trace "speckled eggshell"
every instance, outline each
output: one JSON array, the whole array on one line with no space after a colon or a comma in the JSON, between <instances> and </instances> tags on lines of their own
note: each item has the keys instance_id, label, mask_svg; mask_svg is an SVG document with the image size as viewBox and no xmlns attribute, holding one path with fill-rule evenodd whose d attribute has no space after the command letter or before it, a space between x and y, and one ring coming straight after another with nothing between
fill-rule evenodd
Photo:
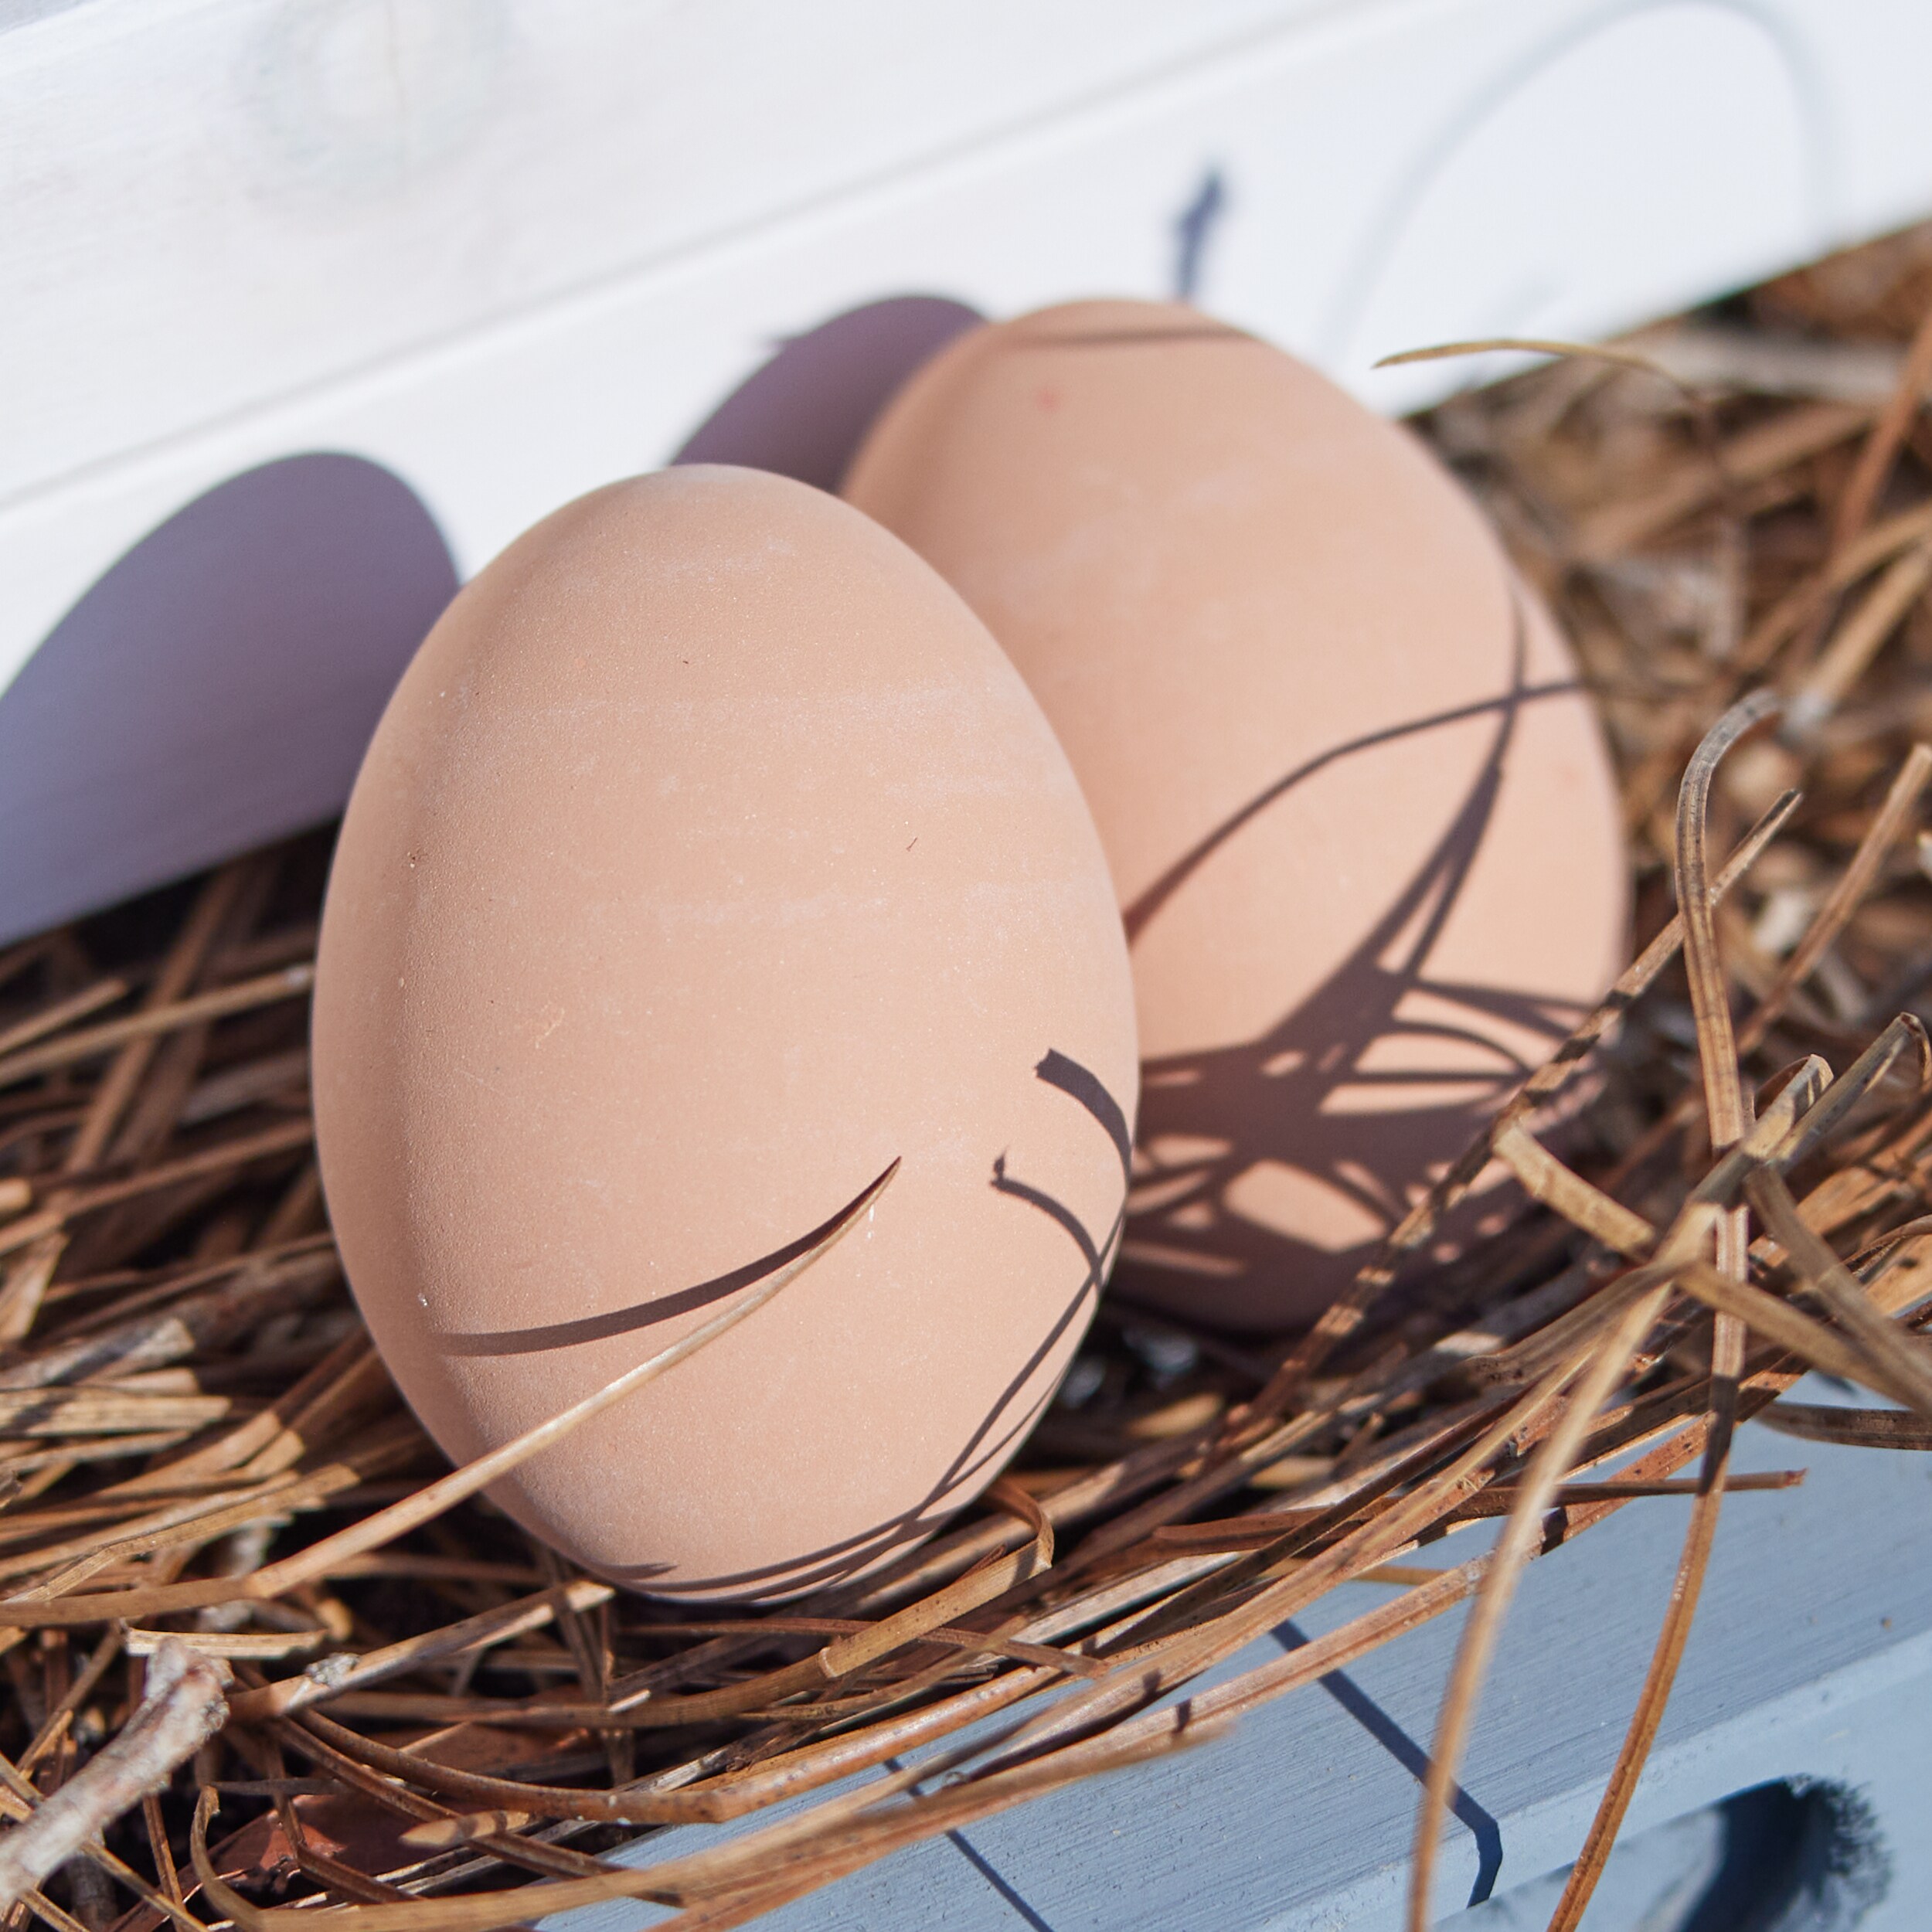
<instances>
[{"instance_id":1,"label":"speckled eggshell","mask_svg":"<svg viewBox=\"0 0 1932 1932\"><path fill-rule=\"evenodd\" d=\"M655 1594L770 1597L849 1575L903 1549L992 1480L1046 1402L1087 1324L1117 1231L1138 1082L1129 968L1101 847L1066 760L1018 675L966 604L901 542L832 495L753 471L694 466L614 485L569 505L516 541L462 591L427 638L388 707L359 776L337 847L321 940L313 1031L318 1135L326 1196L355 1297L402 1393L451 1457L465 1461L563 1410L719 1311L901 1158L904 1165L863 1223L738 1327L520 1468L490 1492L518 1521L592 1571Z\"/></svg>"},{"instance_id":2,"label":"speckled eggshell","mask_svg":"<svg viewBox=\"0 0 1932 1932\"><path fill-rule=\"evenodd\" d=\"M1117 1283L1123 1294L1232 1326L1277 1329L1311 1318L1343 1287L1388 1227L1615 975L1624 947L1628 892L1615 796L1597 726L1564 645L1462 491L1414 439L1275 348L1179 305L1097 301L1051 309L962 336L911 379L861 446L844 493L934 563L1005 645L1064 743L1099 825L1129 930L1144 1060L1138 1175Z\"/></svg>"}]
</instances>

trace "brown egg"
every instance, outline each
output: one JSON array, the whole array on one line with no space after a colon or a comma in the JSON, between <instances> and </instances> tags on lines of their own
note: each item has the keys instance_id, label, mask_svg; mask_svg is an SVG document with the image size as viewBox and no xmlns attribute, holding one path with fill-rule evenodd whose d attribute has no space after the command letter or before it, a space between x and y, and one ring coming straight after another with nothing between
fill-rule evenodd
<instances>
[{"instance_id":1,"label":"brown egg","mask_svg":"<svg viewBox=\"0 0 1932 1932\"><path fill-rule=\"evenodd\" d=\"M1274 1328L1308 1319L1342 1288L1385 1231L1614 975L1624 943L1628 896L1616 799L1597 725L1564 645L1461 490L1413 439L1277 349L1181 306L1097 301L1056 308L964 335L924 367L890 404L855 460L845 493L930 560L989 624L1041 701L1088 795L1121 896L1131 949L1144 1062L1137 1179L1118 1280L1121 1292L1219 1323Z\"/></svg>"},{"instance_id":2,"label":"brown egg","mask_svg":"<svg viewBox=\"0 0 1932 1932\"><path fill-rule=\"evenodd\" d=\"M1117 1230L1137 1086L1131 983L1112 889L1092 822L1063 755L1020 678L961 599L900 542L835 498L772 474L696 466L611 486L566 506L515 543L461 593L421 647L383 719L347 810L323 922L313 1028L319 1152L329 1207L356 1298L399 1386L450 1456L467 1460L566 1407L706 1319L789 1258L897 1158L904 1165L863 1223L748 1319L521 1468L491 1492L518 1521L592 1570L656 1594L763 1597L848 1575L903 1549L992 1480L1049 1397L1089 1318Z\"/></svg>"}]
</instances>

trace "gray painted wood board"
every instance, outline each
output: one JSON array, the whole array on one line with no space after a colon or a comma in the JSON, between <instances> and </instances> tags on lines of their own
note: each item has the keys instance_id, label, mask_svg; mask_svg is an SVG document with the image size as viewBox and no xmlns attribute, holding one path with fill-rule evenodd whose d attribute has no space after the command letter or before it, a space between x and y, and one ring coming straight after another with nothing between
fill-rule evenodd
<instances>
[{"instance_id":1,"label":"gray painted wood board","mask_svg":"<svg viewBox=\"0 0 1932 1932\"><path fill-rule=\"evenodd\" d=\"M1399 1926L1419 1776L1464 1612L1454 1612L1344 1672L1254 1713L1220 1743L1067 1791L908 1852L770 1917L773 1932L835 1932L919 1923L923 1932L1138 1932L1213 1927L1219 1932L1335 1932ZM1752 1425L1740 1437L1740 1468L1808 1468L1803 1488L1730 1498L1678 1685L1626 1828L1639 1855L1645 1832L1768 1780L1817 1780L1852 1787L1867 1801L1890 1876L1887 1896L1859 1921L1865 1932L1918 1932L1932 1889L1932 1838L1921 1827L1932 1722L1932 1458L1803 1444ZM1689 1509L1682 1502L1637 1505L1528 1570L1481 1707L1444 1859L1436 1910L1447 1919L1494 1893L1498 1902L1468 1924L1498 1932L1518 1921L1501 1897L1574 1858L1621 1736L1655 1638ZM1245 1668L1370 1605L1375 1586L1350 1586L1228 1667ZM554 1932L630 1932L668 1915L623 1903L550 1920ZM638 1863L704 1842L695 1828L644 1839L617 1855ZM1609 1893L1586 1932L1614 1932ZM1461 1537L1447 1547L1458 1560L1476 1546Z\"/></svg>"}]
</instances>

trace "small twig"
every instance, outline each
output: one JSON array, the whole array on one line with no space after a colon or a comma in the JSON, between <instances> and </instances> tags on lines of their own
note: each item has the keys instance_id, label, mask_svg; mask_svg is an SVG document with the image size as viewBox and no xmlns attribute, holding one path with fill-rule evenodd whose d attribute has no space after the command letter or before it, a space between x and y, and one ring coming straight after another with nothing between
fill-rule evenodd
<instances>
[{"instance_id":1,"label":"small twig","mask_svg":"<svg viewBox=\"0 0 1932 1932\"><path fill-rule=\"evenodd\" d=\"M1833 555L1842 553L1863 531L1932 380L1932 313L1928 313L1920 323L1900 369L1893 391L1868 436L1835 507L1831 531Z\"/></svg>"},{"instance_id":2,"label":"small twig","mask_svg":"<svg viewBox=\"0 0 1932 1932\"><path fill-rule=\"evenodd\" d=\"M0 1060L0 1088L76 1063L134 1041L151 1039L165 1033L306 995L313 986L314 967L306 963L277 970L252 980L155 1006L122 1019L73 1033Z\"/></svg>"},{"instance_id":3,"label":"small twig","mask_svg":"<svg viewBox=\"0 0 1932 1932\"><path fill-rule=\"evenodd\" d=\"M111 976L46 1007L0 1032L0 1058L14 1053L125 997L130 990L126 981Z\"/></svg>"},{"instance_id":4,"label":"small twig","mask_svg":"<svg viewBox=\"0 0 1932 1932\"><path fill-rule=\"evenodd\" d=\"M9 1253L60 1233L77 1216L241 1167L254 1161L275 1158L307 1147L313 1139L313 1123L304 1117L147 1169L121 1180L61 1191L43 1208L0 1227L0 1253Z\"/></svg>"},{"instance_id":5,"label":"small twig","mask_svg":"<svg viewBox=\"0 0 1932 1932\"><path fill-rule=\"evenodd\" d=\"M1932 581L1932 548L1922 545L1900 556L1859 604L1806 673L1791 698L1782 735L1787 743L1797 747L1812 740Z\"/></svg>"},{"instance_id":6,"label":"small twig","mask_svg":"<svg viewBox=\"0 0 1932 1932\"><path fill-rule=\"evenodd\" d=\"M219 1674L213 1664L178 1644L163 1644L149 1662L145 1699L128 1724L76 1774L43 1802L31 1818L0 1837L0 1908L7 1908L103 1832L114 1819L166 1785L175 1769L222 1727L228 1715Z\"/></svg>"},{"instance_id":7,"label":"small twig","mask_svg":"<svg viewBox=\"0 0 1932 1932\"><path fill-rule=\"evenodd\" d=\"M156 1614L236 1601L270 1599L326 1574L332 1563L380 1546L437 1517L568 1435L577 1427L678 1366L767 1303L857 1225L897 1172L900 1162L896 1159L819 1231L810 1247L705 1322L575 1404L413 1495L265 1567L241 1577L197 1579L177 1584L75 1597L0 1599L0 1624L53 1625Z\"/></svg>"}]
</instances>

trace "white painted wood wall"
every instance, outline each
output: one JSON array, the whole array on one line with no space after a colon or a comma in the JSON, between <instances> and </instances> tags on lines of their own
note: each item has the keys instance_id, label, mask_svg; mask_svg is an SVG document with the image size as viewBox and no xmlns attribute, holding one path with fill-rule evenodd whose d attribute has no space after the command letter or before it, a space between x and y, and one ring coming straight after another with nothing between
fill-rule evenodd
<instances>
[{"instance_id":1,"label":"white painted wood wall","mask_svg":"<svg viewBox=\"0 0 1932 1932\"><path fill-rule=\"evenodd\" d=\"M40 667L0 700L0 937L325 815L341 797L379 698L437 595L435 533L465 575L536 517L587 488L699 449L808 471L832 466L883 386L967 308L998 315L1080 293L1196 294L1206 304L1312 358L1385 407L1423 400L1440 369L1370 376L1377 354L1473 332L1603 333L1932 211L1932 6L1920 0L0 0L0 687L53 638ZM396 522L376 469L285 468L276 492L233 478L315 451L363 458L413 493L425 541L367 563L366 529ZM225 483L198 518L168 520Z\"/></svg>"}]
</instances>

